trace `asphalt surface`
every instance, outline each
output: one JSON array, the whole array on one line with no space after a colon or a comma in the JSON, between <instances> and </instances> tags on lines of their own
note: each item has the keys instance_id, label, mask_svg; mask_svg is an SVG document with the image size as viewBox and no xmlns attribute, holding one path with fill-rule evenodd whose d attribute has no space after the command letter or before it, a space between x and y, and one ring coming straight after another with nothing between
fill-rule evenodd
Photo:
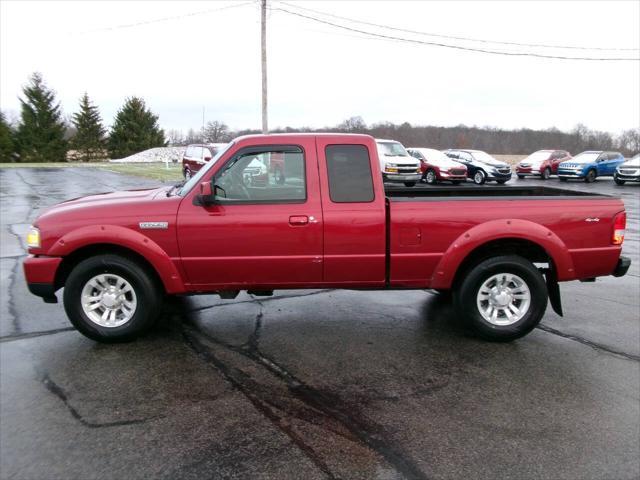
<instances>
[{"instance_id":1,"label":"asphalt surface","mask_svg":"<svg viewBox=\"0 0 640 480\"><path fill-rule=\"evenodd\" d=\"M465 478L630 479L640 477L640 185L615 186L611 179L599 179L595 184L571 183L562 187L622 195L627 206L628 222L624 253L634 261L627 277L561 284L565 313L563 319L548 309L540 328L511 344L490 344L471 337L458 324L445 300L431 292L281 291L271 298L199 296L170 301L160 326L148 337L126 345L100 345L71 330L61 304L47 305L27 292L20 263L26 252L21 237L42 208L73 197L110 190L155 186L155 182L89 169L40 169L0 169L1 260L0 322L0 477L4 479L241 478L450 479ZM511 185L544 183L538 180L511 181ZM562 186L555 178L545 184Z\"/></svg>"}]
</instances>

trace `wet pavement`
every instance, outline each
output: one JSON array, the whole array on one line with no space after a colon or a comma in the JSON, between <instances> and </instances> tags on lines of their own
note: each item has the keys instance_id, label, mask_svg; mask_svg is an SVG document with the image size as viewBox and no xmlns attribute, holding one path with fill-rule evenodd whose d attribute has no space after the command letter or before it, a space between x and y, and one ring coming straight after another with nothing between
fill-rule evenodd
<instances>
[{"instance_id":1,"label":"wet pavement","mask_svg":"<svg viewBox=\"0 0 640 480\"><path fill-rule=\"evenodd\" d=\"M634 261L627 277L561 284L565 313L563 319L548 309L540 328L511 344L490 344L471 337L457 323L446 300L431 292L280 291L274 297L256 298L243 294L231 301L209 296L172 299L158 328L146 338L125 345L100 345L71 330L61 304L47 305L27 292L21 268L24 232L42 208L72 197L109 190L155 186L156 182L90 169L40 169L0 169L0 266L0 477L13 479L230 478L460 479L467 478L631 479L640 477L640 185L615 186L611 179L600 179L594 184L570 183L561 187L622 195L627 206L628 222L624 253ZM544 184L540 180L512 180L511 185ZM561 186L556 179L545 184Z\"/></svg>"}]
</instances>

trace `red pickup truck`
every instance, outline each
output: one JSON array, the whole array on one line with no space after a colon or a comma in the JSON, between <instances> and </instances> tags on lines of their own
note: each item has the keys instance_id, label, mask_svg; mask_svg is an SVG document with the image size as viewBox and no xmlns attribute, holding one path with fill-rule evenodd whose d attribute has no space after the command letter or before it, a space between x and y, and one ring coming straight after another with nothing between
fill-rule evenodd
<instances>
[{"instance_id":1,"label":"red pickup truck","mask_svg":"<svg viewBox=\"0 0 640 480\"><path fill-rule=\"evenodd\" d=\"M625 275L631 260L620 256L626 220L622 200L611 197L544 187L460 187L384 188L374 139L365 135L313 134L245 136L232 142L185 184L154 189L100 194L71 200L50 208L37 219L27 237L30 255L23 263L29 290L49 302L57 302L56 291L64 286L64 308L77 330L97 341L127 341L147 331L159 316L164 295L215 293L231 299L242 289L257 295L271 295L274 289L346 288L351 289L430 289L452 292L457 311L481 337L504 342L525 335L539 323L549 301L556 312L562 314L558 281ZM286 179L272 175L258 185L247 181L246 169L257 161L269 165L272 156L285 163Z\"/></svg>"}]
</instances>

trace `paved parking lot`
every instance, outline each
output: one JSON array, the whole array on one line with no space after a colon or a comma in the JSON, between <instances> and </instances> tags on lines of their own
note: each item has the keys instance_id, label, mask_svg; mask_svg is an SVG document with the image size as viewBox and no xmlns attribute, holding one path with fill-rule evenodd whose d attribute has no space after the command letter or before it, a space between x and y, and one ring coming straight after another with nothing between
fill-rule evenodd
<instances>
[{"instance_id":1,"label":"paved parking lot","mask_svg":"<svg viewBox=\"0 0 640 480\"><path fill-rule=\"evenodd\" d=\"M628 479L640 477L640 185L614 186L612 179L599 179L595 184L571 183L562 187L622 195L627 206L628 222L624 253L634 261L627 277L599 279L597 283L562 283L565 318L548 310L539 329L510 345L485 343L467 335L457 323L448 304L431 292L282 291L267 299L242 295L226 302L213 295L171 300L161 325L150 337L126 345L100 345L71 330L61 304L47 305L27 292L20 264L26 250L20 238L41 209L62 200L100 191L153 186L155 182L89 169L0 169L1 260L0 317L0 477L13 479L232 478L429 478L479 478ZM510 185L543 183L537 180L511 180ZM555 178L547 184L562 186Z\"/></svg>"}]
</instances>

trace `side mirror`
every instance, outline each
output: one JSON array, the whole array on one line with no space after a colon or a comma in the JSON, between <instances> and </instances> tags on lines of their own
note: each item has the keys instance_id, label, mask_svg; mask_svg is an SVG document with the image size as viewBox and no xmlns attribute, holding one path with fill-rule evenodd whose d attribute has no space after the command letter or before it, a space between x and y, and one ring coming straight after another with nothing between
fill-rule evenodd
<instances>
[{"instance_id":1,"label":"side mirror","mask_svg":"<svg viewBox=\"0 0 640 480\"><path fill-rule=\"evenodd\" d=\"M206 206L214 203L214 197L212 189L211 182L202 182L199 186L199 194L195 198L197 204Z\"/></svg>"},{"instance_id":2,"label":"side mirror","mask_svg":"<svg viewBox=\"0 0 640 480\"><path fill-rule=\"evenodd\" d=\"M206 156L203 158L204 162L207 162L211 160L213 158L210 156Z\"/></svg>"}]
</instances>

